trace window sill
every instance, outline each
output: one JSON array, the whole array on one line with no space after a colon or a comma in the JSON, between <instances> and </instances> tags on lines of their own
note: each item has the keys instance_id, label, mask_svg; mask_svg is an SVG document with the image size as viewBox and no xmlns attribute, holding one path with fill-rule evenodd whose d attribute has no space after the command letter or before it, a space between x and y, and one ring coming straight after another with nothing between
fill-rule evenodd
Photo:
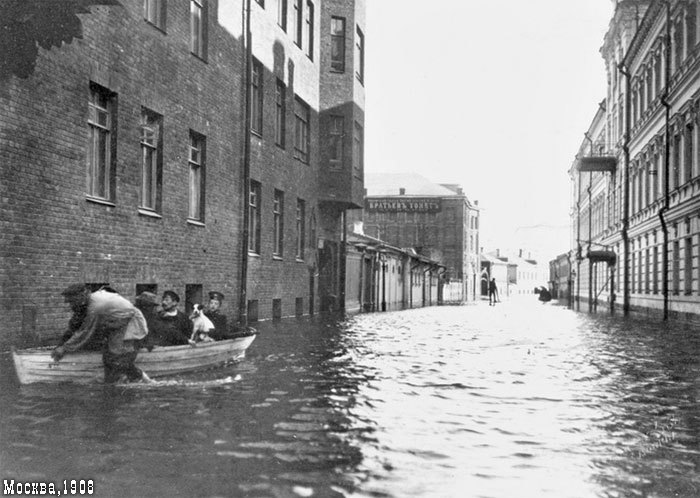
<instances>
[{"instance_id":1,"label":"window sill","mask_svg":"<svg viewBox=\"0 0 700 498\"><path fill-rule=\"evenodd\" d=\"M206 226L205 223L201 222L201 221L189 218L187 220L188 225L189 224L195 226L204 227Z\"/></svg>"},{"instance_id":2,"label":"window sill","mask_svg":"<svg viewBox=\"0 0 700 498\"><path fill-rule=\"evenodd\" d=\"M143 20L150 26L154 28L158 31L165 35L167 35L167 33L164 27L162 27L146 19Z\"/></svg>"},{"instance_id":3,"label":"window sill","mask_svg":"<svg viewBox=\"0 0 700 498\"><path fill-rule=\"evenodd\" d=\"M208 62L206 58L197 54L193 52L190 52L192 56L193 56L197 59L206 64L208 64Z\"/></svg>"},{"instance_id":4,"label":"window sill","mask_svg":"<svg viewBox=\"0 0 700 498\"><path fill-rule=\"evenodd\" d=\"M298 263L304 263L306 262L302 259L298 257L297 257L295 261Z\"/></svg>"},{"instance_id":5,"label":"window sill","mask_svg":"<svg viewBox=\"0 0 700 498\"><path fill-rule=\"evenodd\" d=\"M256 258L260 258L260 254L255 252L248 251L248 256L251 257Z\"/></svg>"},{"instance_id":6,"label":"window sill","mask_svg":"<svg viewBox=\"0 0 700 498\"><path fill-rule=\"evenodd\" d=\"M150 210L146 208L139 208L138 210L138 214L141 215L148 217L156 218L158 219L162 219L162 216L158 213L154 211Z\"/></svg>"},{"instance_id":7,"label":"window sill","mask_svg":"<svg viewBox=\"0 0 700 498\"><path fill-rule=\"evenodd\" d=\"M345 74L345 69L339 69L331 68L329 72L337 74Z\"/></svg>"},{"instance_id":8,"label":"window sill","mask_svg":"<svg viewBox=\"0 0 700 498\"><path fill-rule=\"evenodd\" d=\"M108 200L88 195L87 197L86 195L86 201L93 203L102 205L110 207L116 207L116 204Z\"/></svg>"},{"instance_id":9,"label":"window sill","mask_svg":"<svg viewBox=\"0 0 700 498\"><path fill-rule=\"evenodd\" d=\"M284 151L286 151L286 146L284 144L276 143L274 144L280 149Z\"/></svg>"},{"instance_id":10,"label":"window sill","mask_svg":"<svg viewBox=\"0 0 700 498\"><path fill-rule=\"evenodd\" d=\"M279 255L275 254L273 254L272 259L275 261L283 261L283 257Z\"/></svg>"},{"instance_id":11,"label":"window sill","mask_svg":"<svg viewBox=\"0 0 700 498\"><path fill-rule=\"evenodd\" d=\"M251 128L250 133L252 137L257 137L255 138L261 139L263 138L262 133L261 131L258 131Z\"/></svg>"}]
</instances>

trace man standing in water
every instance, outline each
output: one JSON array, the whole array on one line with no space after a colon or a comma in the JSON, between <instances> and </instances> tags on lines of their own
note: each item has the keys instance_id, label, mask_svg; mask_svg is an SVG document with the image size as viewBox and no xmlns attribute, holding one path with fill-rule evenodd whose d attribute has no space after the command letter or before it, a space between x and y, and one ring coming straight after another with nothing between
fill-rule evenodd
<instances>
[{"instance_id":1,"label":"man standing in water","mask_svg":"<svg viewBox=\"0 0 700 498\"><path fill-rule=\"evenodd\" d=\"M488 285L489 301L489 305L495 305L497 301L498 291L496 283L495 278L492 278Z\"/></svg>"},{"instance_id":2,"label":"man standing in water","mask_svg":"<svg viewBox=\"0 0 700 498\"><path fill-rule=\"evenodd\" d=\"M72 310L85 309L85 315L81 323L67 340L53 350L52 356L55 361L59 361L66 353L80 350L91 344L101 344L105 383L113 383L125 379L129 381L150 380L147 375L134 365L138 350L135 343L145 338L148 333L146 321L142 313L125 298L110 290L102 289L92 293L83 285L70 285L62 294L66 303L70 305Z\"/></svg>"}]
</instances>

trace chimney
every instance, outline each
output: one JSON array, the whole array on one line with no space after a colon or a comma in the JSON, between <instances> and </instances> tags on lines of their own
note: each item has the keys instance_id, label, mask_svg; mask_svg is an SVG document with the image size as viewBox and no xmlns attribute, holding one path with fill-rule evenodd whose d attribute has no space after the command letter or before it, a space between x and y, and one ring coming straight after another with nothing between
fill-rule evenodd
<instances>
[{"instance_id":1,"label":"chimney","mask_svg":"<svg viewBox=\"0 0 700 498\"><path fill-rule=\"evenodd\" d=\"M405 195L405 187L404 189L403 187L399 189L399 195Z\"/></svg>"}]
</instances>

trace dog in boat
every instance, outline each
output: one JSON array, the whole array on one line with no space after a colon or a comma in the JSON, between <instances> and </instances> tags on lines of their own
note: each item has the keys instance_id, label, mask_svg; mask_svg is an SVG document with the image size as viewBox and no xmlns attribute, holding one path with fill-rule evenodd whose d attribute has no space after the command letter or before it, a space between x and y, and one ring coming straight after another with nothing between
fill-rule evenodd
<instances>
[{"instance_id":1,"label":"dog in boat","mask_svg":"<svg viewBox=\"0 0 700 498\"><path fill-rule=\"evenodd\" d=\"M209 336L209 332L215 329L215 327L209 318L204 315L204 307L200 304L194 304L192 312L189 318L192 322L193 326L193 331L191 337L188 341L192 346L199 342L211 342L214 340Z\"/></svg>"}]
</instances>

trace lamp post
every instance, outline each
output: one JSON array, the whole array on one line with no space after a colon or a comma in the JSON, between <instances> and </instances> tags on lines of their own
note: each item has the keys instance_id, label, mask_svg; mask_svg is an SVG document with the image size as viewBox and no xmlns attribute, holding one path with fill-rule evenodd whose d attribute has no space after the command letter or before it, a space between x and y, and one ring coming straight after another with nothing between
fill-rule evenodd
<instances>
[{"instance_id":1,"label":"lamp post","mask_svg":"<svg viewBox=\"0 0 700 498\"><path fill-rule=\"evenodd\" d=\"M386 249L380 249L379 252L380 261L382 272L382 292L381 311L384 312L386 311L386 271L387 267L386 258Z\"/></svg>"}]
</instances>

